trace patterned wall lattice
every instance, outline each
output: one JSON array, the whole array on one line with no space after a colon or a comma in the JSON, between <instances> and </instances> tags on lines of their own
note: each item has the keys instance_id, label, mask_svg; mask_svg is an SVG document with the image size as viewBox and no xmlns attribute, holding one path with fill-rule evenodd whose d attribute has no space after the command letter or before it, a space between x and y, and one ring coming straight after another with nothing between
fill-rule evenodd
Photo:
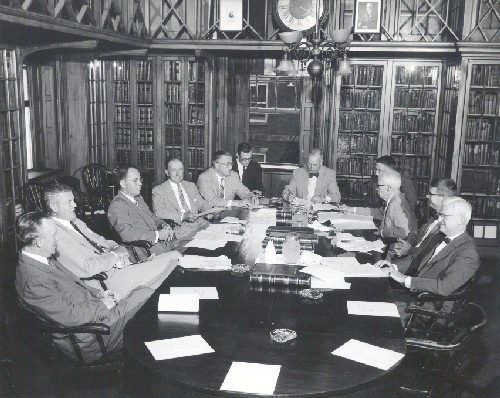
<instances>
[{"instance_id":1,"label":"patterned wall lattice","mask_svg":"<svg viewBox=\"0 0 500 398\"><path fill-rule=\"evenodd\" d=\"M500 0L474 0L469 10L472 16L472 23L470 27L470 32L464 32L464 40L471 41L492 42L496 42L500 41Z\"/></svg>"}]
</instances>

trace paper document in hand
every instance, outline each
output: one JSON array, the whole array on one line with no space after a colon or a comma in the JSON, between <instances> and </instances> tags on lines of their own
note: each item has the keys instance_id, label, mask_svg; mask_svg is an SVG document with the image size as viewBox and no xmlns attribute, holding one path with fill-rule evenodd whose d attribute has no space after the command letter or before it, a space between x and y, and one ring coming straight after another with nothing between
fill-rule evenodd
<instances>
[{"instance_id":1,"label":"paper document in hand","mask_svg":"<svg viewBox=\"0 0 500 398\"><path fill-rule=\"evenodd\" d=\"M185 255L179 259L180 265L184 268L218 271L229 270L231 269L231 261L227 256L223 255L216 257L207 257L195 255Z\"/></svg>"},{"instance_id":2,"label":"paper document in hand","mask_svg":"<svg viewBox=\"0 0 500 398\"><path fill-rule=\"evenodd\" d=\"M219 248L226 246L227 240L211 240L199 239L195 237L195 238L190 241L183 247L187 248L192 247L196 248L200 248L210 250L215 250Z\"/></svg>"},{"instance_id":3,"label":"paper document in hand","mask_svg":"<svg viewBox=\"0 0 500 398\"><path fill-rule=\"evenodd\" d=\"M387 277L378 267L370 264L360 264L355 257L324 257L322 261L322 265L340 272L346 277Z\"/></svg>"},{"instance_id":4,"label":"paper document in hand","mask_svg":"<svg viewBox=\"0 0 500 398\"><path fill-rule=\"evenodd\" d=\"M247 224L248 221L244 220L241 220L235 217L228 216L226 217L219 222L224 223L244 224Z\"/></svg>"},{"instance_id":5,"label":"paper document in hand","mask_svg":"<svg viewBox=\"0 0 500 398\"><path fill-rule=\"evenodd\" d=\"M272 395L274 392L280 371L281 365L270 365L255 363L237 362L233 362L220 389L221 390L258 394Z\"/></svg>"},{"instance_id":6,"label":"paper document in hand","mask_svg":"<svg viewBox=\"0 0 500 398\"><path fill-rule=\"evenodd\" d=\"M209 353L213 353L214 351L201 335L194 335L177 338L160 340L145 342L145 344L155 359L156 360L163 360L189 356L198 355Z\"/></svg>"},{"instance_id":7,"label":"paper document in hand","mask_svg":"<svg viewBox=\"0 0 500 398\"><path fill-rule=\"evenodd\" d=\"M159 298L158 307L158 312L199 312L199 299L200 299L198 294L160 294Z\"/></svg>"},{"instance_id":8,"label":"paper document in hand","mask_svg":"<svg viewBox=\"0 0 500 398\"><path fill-rule=\"evenodd\" d=\"M216 287L170 287L170 294L198 294L200 299L219 299L218 292Z\"/></svg>"},{"instance_id":9,"label":"paper document in hand","mask_svg":"<svg viewBox=\"0 0 500 398\"><path fill-rule=\"evenodd\" d=\"M329 211L335 209L335 206L331 205L333 204L325 203L316 203L312 204L312 210L315 211Z\"/></svg>"},{"instance_id":10,"label":"paper document in hand","mask_svg":"<svg viewBox=\"0 0 500 398\"><path fill-rule=\"evenodd\" d=\"M402 360L405 355L391 350L390 350L359 341L360 340L351 339L340 347L332 352L332 354L338 356L381 369L384 370L388 370Z\"/></svg>"},{"instance_id":11,"label":"paper document in hand","mask_svg":"<svg viewBox=\"0 0 500 398\"><path fill-rule=\"evenodd\" d=\"M376 302L354 301L347 301L347 306L348 314L353 315L375 316L394 317L400 317L396 304L392 303L384 302Z\"/></svg>"}]
</instances>

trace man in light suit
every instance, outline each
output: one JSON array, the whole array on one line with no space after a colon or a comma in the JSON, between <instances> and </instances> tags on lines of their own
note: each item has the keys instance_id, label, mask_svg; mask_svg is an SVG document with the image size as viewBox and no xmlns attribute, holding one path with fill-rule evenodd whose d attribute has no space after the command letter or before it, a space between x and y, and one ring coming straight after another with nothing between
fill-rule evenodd
<instances>
[{"instance_id":1,"label":"man in light suit","mask_svg":"<svg viewBox=\"0 0 500 398\"><path fill-rule=\"evenodd\" d=\"M300 169L294 170L290 183L284 187L282 198L292 203L297 198L305 200L309 200L313 203L336 202L340 202L341 197L336 180L336 175L335 171L324 166L322 152L318 149L313 149L308 156L308 161L306 166Z\"/></svg>"},{"instance_id":2,"label":"man in light suit","mask_svg":"<svg viewBox=\"0 0 500 398\"><path fill-rule=\"evenodd\" d=\"M242 182L249 190L258 195L263 194L262 169L259 163L252 160L253 148L248 142L243 142L238 145L237 152L236 162L233 163L233 171L237 172Z\"/></svg>"},{"instance_id":3,"label":"man in light suit","mask_svg":"<svg viewBox=\"0 0 500 398\"><path fill-rule=\"evenodd\" d=\"M71 188L61 183L53 183L46 188L45 193L46 206L50 211L58 232L57 249L55 257L66 269L79 278L88 278L100 273L104 273L106 287L117 292L123 297L127 296L136 286L146 286L155 290L171 272L172 267L176 265L180 254L176 252L165 254L154 259L140 264L130 264L128 251L114 241L108 240L90 230L85 223L76 217L74 197ZM96 288L102 288L98 280L89 280L85 279L85 283Z\"/></svg>"},{"instance_id":4,"label":"man in light suit","mask_svg":"<svg viewBox=\"0 0 500 398\"><path fill-rule=\"evenodd\" d=\"M253 195L251 191L243 185L237 173L232 171L233 159L231 153L223 150L214 153L213 159L212 163L213 167L202 173L198 178L197 185L200 193L207 202L212 206L217 206L228 207L232 206L239 207L248 206ZM234 199L237 194L242 200Z\"/></svg>"},{"instance_id":5,"label":"man in light suit","mask_svg":"<svg viewBox=\"0 0 500 398\"><path fill-rule=\"evenodd\" d=\"M173 159L168 162L166 174L169 179L153 189L153 206L154 212L159 218L172 220L175 224L174 231L176 238L180 240L190 238L196 234L199 230L206 228L209 224L205 219L198 217L198 212L207 210L212 207L201 197L195 184L188 181L183 181L184 173L184 167L182 162L178 159Z\"/></svg>"},{"instance_id":6,"label":"man in light suit","mask_svg":"<svg viewBox=\"0 0 500 398\"><path fill-rule=\"evenodd\" d=\"M102 335L108 354L121 349L123 340L123 330L128 320L132 318L155 290L142 286L135 288L125 297L118 299L116 292L95 289L82 282L64 266L52 258L57 246L58 230L56 222L40 212L32 212L20 216L17 222L18 238L23 244L16 272L15 286L22 306L40 319L63 326L70 327L90 323L103 323L110 326L110 335ZM78 334L78 343L85 363L99 360L102 354L98 343L93 334ZM58 335L54 339L55 346L66 356L76 359L69 337Z\"/></svg>"},{"instance_id":7,"label":"man in light suit","mask_svg":"<svg viewBox=\"0 0 500 398\"><path fill-rule=\"evenodd\" d=\"M149 208L140 194L142 183L142 179L139 171L135 168L128 165L124 165L119 167L116 172L121 189L110 204L107 215L110 222L124 242L131 242L141 240L145 240L149 242L153 245L150 249L151 253L158 254L167 252L175 248L178 242L174 240L174 233L171 227L164 221L151 212ZM147 254L145 250L141 251L137 250L141 258L146 258Z\"/></svg>"},{"instance_id":8,"label":"man in light suit","mask_svg":"<svg viewBox=\"0 0 500 398\"><path fill-rule=\"evenodd\" d=\"M400 239L395 246L395 252L400 257L410 254L414 254L417 249L428 239L438 232L439 232L439 221L436 213L434 216L430 217L428 221L420 227L418 231L411 232L406 240ZM433 179L427 195L429 202L430 208L439 213L445 198L453 197L457 197L457 188L454 180L447 178L442 179Z\"/></svg>"}]
</instances>

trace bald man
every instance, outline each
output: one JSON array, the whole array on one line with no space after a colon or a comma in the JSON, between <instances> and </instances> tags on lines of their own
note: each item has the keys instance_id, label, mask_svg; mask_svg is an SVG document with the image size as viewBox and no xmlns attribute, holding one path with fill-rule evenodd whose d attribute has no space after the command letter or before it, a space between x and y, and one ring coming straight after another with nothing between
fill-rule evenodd
<instances>
[{"instance_id":1,"label":"bald man","mask_svg":"<svg viewBox=\"0 0 500 398\"><path fill-rule=\"evenodd\" d=\"M153 189L153 206L154 212L159 218L173 220L176 224L174 228L175 235L179 240L192 238L199 230L206 228L209 224L208 221L198 216L198 212L210 209L212 206L202 198L195 184L191 182L183 180L184 176L184 164L178 159L173 159L168 162L166 171L165 172L169 179Z\"/></svg>"}]
</instances>

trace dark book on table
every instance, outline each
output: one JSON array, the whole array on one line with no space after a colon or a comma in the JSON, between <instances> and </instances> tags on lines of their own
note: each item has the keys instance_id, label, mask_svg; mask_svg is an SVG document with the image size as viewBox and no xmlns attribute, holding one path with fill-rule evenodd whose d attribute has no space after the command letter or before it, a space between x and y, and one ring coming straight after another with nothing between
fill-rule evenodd
<instances>
[{"instance_id":1,"label":"dark book on table","mask_svg":"<svg viewBox=\"0 0 500 398\"><path fill-rule=\"evenodd\" d=\"M277 264L257 263L250 276L250 282L262 284L309 287L311 283L311 279L310 275L299 272L304 267L302 266L287 264Z\"/></svg>"}]
</instances>

